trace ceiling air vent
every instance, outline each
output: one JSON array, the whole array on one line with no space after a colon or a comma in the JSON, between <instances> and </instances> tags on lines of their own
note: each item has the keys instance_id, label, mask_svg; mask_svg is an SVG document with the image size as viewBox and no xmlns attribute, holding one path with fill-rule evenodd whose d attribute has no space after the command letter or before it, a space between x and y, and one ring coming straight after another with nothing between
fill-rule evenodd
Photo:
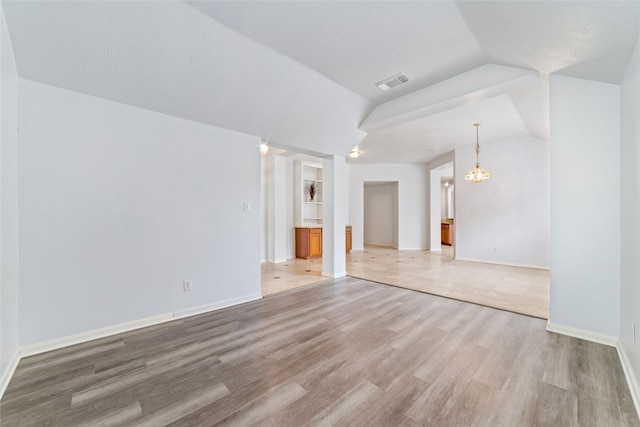
<instances>
[{"instance_id":1,"label":"ceiling air vent","mask_svg":"<svg viewBox=\"0 0 640 427\"><path fill-rule=\"evenodd\" d=\"M379 88L384 91L400 85L407 82L409 80L407 76L402 73L399 73L395 75L387 78L375 84Z\"/></svg>"}]
</instances>

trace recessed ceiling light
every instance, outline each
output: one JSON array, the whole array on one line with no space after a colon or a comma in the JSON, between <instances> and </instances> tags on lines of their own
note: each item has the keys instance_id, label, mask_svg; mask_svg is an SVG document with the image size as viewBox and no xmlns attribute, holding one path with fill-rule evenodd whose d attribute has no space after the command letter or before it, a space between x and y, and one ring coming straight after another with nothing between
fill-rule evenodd
<instances>
[{"instance_id":1,"label":"recessed ceiling light","mask_svg":"<svg viewBox=\"0 0 640 427\"><path fill-rule=\"evenodd\" d=\"M264 156L265 155L268 153L269 149L269 148L268 144L266 140L260 139L260 154Z\"/></svg>"},{"instance_id":2,"label":"recessed ceiling light","mask_svg":"<svg viewBox=\"0 0 640 427\"><path fill-rule=\"evenodd\" d=\"M420 154L424 154L425 152L425 150L420 150L419 152Z\"/></svg>"},{"instance_id":3,"label":"recessed ceiling light","mask_svg":"<svg viewBox=\"0 0 640 427\"><path fill-rule=\"evenodd\" d=\"M405 83L409 80L407 76L402 73L399 73L395 75L387 78L379 82L375 83L377 87L384 91L400 85Z\"/></svg>"}]
</instances>

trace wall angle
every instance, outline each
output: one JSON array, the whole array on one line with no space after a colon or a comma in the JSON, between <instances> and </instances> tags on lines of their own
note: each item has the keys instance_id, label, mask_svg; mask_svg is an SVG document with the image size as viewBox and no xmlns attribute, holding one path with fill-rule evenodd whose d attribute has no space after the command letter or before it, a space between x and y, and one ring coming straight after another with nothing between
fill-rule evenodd
<instances>
[{"instance_id":1,"label":"wall angle","mask_svg":"<svg viewBox=\"0 0 640 427\"><path fill-rule=\"evenodd\" d=\"M487 64L414 92L378 105L362 122L359 129L368 133L396 125L478 102L538 83L540 79L539 72L494 64Z\"/></svg>"}]
</instances>

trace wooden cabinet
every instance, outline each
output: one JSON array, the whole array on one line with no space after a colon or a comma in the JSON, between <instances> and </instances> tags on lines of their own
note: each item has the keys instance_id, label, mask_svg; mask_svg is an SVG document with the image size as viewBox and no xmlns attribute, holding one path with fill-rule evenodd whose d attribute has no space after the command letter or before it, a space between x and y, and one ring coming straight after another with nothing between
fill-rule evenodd
<instances>
[{"instance_id":1,"label":"wooden cabinet","mask_svg":"<svg viewBox=\"0 0 640 427\"><path fill-rule=\"evenodd\" d=\"M296 227L295 230L296 252L296 258L308 259L322 256L322 228L316 227Z\"/></svg>"},{"instance_id":2,"label":"wooden cabinet","mask_svg":"<svg viewBox=\"0 0 640 427\"><path fill-rule=\"evenodd\" d=\"M322 256L322 228L318 227L295 227L295 244L296 258L308 259ZM346 253L350 253L352 246L352 226L346 226L345 233L345 239Z\"/></svg>"},{"instance_id":3,"label":"wooden cabinet","mask_svg":"<svg viewBox=\"0 0 640 427\"><path fill-rule=\"evenodd\" d=\"M453 241L454 239L453 235L454 231L454 224L444 223L445 222L441 223L441 240L442 244L451 245L453 245Z\"/></svg>"}]
</instances>

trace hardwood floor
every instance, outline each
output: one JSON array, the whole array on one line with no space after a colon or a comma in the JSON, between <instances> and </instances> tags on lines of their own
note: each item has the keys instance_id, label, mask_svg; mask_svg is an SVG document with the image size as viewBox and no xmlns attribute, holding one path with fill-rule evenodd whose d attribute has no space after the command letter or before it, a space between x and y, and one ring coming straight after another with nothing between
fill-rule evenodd
<instances>
[{"instance_id":1,"label":"hardwood floor","mask_svg":"<svg viewBox=\"0 0 640 427\"><path fill-rule=\"evenodd\" d=\"M201 426L343 426L640 426L615 349L594 343L546 332L544 320L353 278L345 278L285 292L253 302L22 359L0 405L0 426L146 425Z\"/></svg>"},{"instance_id":2,"label":"hardwood floor","mask_svg":"<svg viewBox=\"0 0 640 427\"><path fill-rule=\"evenodd\" d=\"M346 258L347 275L369 280L502 309L541 318L547 319L549 310L549 271L545 270L463 261L453 259L453 248L443 245L442 252L431 252L427 250L413 251L399 251L392 248L367 246L364 251L354 251ZM293 259L283 263L263 263L262 268L262 295L268 295L327 279L321 275L322 259L307 260Z\"/></svg>"}]
</instances>

